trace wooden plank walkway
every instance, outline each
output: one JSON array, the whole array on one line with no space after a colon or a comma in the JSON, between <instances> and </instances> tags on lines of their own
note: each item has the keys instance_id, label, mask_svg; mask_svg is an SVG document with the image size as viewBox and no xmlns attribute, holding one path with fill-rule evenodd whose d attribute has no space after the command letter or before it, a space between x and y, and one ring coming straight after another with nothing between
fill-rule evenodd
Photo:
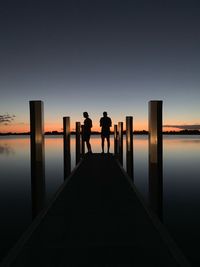
<instances>
[{"instance_id":1,"label":"wooden plank walkway","mask_svg":"<svg viewBox=\"0 0 200 267\"><path fill-rule=\"evenodd\" d=\"M159 221L143 203L137 191L120 165L110 153L110 155L92 154L85 157L79 164L76 169L61 187L47 209L38 216L4 261L2 266L75 266L79 265L100 266L181 266L190 266L184 257Z\"/></svg>"}]
</instances>

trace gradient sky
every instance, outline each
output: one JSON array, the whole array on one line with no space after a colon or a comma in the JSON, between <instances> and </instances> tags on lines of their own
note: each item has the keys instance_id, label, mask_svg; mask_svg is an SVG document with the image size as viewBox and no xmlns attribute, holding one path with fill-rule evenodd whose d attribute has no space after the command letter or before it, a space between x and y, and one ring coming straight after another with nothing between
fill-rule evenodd
<instances>
[{"instance_id":1,"label":"gradient sky","mask_svg":"<svg viewBox=\"0 0 200 267\"><path fill-rule=\"evenodd\" d=\"M45 109L45 130L62 130L62 116L71 116L72 129L75 121L83 121L82 112L87 110L93 120L94 130L99 124L99 119L105 109L114 122L124 121L126 115L132 115L134 119L134 130L147 129L148 121L148 100L163 100L163 124L173 126L200 125L200 8L200 1L186 0L166 0L161 1L141 0L77 0L53 1L9 0L0 2L0 90L1 94L0 103L0 115L15 115L14 120L7 125L0 120L0 132L7 131L23 131L29 130L29 100L43 100Z\"/></svg>"}]
</instances>

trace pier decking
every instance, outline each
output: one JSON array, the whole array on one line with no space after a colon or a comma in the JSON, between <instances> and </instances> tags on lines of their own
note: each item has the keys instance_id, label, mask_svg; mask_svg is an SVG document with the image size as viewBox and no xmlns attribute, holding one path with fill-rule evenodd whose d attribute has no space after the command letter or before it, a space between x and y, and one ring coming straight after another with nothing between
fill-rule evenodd
<instances>
[{"instance_id":1,"label":"pier decking","mask_svg":"<svg viewBox=\"0 0 200 267\"><path fill-rule=\"evenodd\" d=\"M94 154L90 155L86 155L69 177L64 183L47 209L41 212L19 242L4 261L3 266L75 266L78 264L82 265L101 266L141 266L189 266L182 254L176 246L154 214L145 206L133 184L113 155L109 154Z\"/></svg>"}]
</instances>

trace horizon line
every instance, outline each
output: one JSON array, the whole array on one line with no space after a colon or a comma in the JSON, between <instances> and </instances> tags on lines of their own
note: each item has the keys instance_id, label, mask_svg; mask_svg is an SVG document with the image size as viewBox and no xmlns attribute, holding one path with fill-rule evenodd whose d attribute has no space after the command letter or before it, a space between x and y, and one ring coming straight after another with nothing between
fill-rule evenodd
<instances>
[{"instance_id":1,"label":"horizon line","mask_svg":"<svg viewBox=\"0 0 200 267\"><path fill-rule=\"evenodd\" d=\"M185 129L177 131L173 130L167 131L162 131L163 134L167 134L169 133L173 134L189 133L193 133L200 134L200 130L192 130ZM0 135L30 135L30 131L26 131L28 132L0 132ZM45 131L44 134L47 135L59 135L63 134L63 131L60 131L55 130L51 131ZM147 134L150 132L146 130L135 130L134 129L133 134ZM95 135L100 134L102 133L99 131L93 131L92 130L91 135ZM76 134L76 131L70 131L70 134ZM113 135L114 133L114 131L111 131L110 134ZM126 130L124 130L123 132L125 135L126 131Z\"/></svg>"}]
</instances>

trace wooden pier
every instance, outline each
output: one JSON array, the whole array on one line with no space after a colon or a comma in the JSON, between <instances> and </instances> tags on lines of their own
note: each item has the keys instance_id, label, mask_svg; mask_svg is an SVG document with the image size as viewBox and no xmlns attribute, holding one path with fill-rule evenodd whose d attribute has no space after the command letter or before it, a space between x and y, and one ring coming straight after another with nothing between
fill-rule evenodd
<instances>
[{"instance_id":1,"label":"wooden pier","mask_svg":"<svg viewBox=\"0 0 200 267\"><path fill-rule=\"evenodd\" d=\"M132 181L112 154L86 154L71 174L65 181L47 208L44 209L35 219L32 224L19 241L4 260L1 266L75 266L79 265L96 266L190 266L187 261L156 216L144 203L140 195L137 191Z\"/></svg>"}]
</instances>

